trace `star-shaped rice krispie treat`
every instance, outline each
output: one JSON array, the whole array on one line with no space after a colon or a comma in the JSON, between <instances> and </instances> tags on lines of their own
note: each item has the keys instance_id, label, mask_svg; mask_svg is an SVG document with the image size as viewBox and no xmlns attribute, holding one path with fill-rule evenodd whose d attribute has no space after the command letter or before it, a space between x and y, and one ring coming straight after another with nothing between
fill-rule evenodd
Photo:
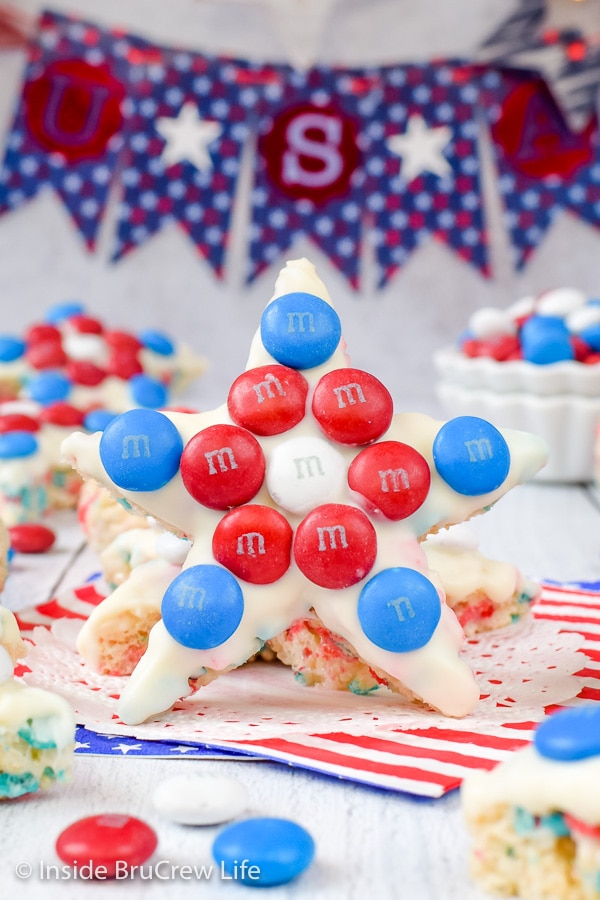
<instances>
[{"instance_id":1,"label":"star-shaped rice krispie treat","mask_svg":"<svg viewBox=\"0 0 600 900\"><path fill-rule=\"evenodd\" d=\"M234 382L223 406L199 414L143 409L129 410L111 421L102 433L75 433L63 442L63 454L84 478L92 479L192 543L182 569L163 593L161 620L152 628L147 648L122 693L119 711L124 722L137 723L163 711L213 677L244 663L269 639L312 610L330 631L342 637L373 670L387 674L393 689L453 717L469 713L480 695L472 674L459 655L464 636L418 541L425 535L488 509L513 486L532 477L546 462L546 448L542 440L525 432L501 431L485 420L465 416L443 423L420 414L394 414L391 394L375 376L351 366L346 355L340 320L311 263L297 259L283 268L252 343L246 370Z\"/></svg>"}]
</instances>

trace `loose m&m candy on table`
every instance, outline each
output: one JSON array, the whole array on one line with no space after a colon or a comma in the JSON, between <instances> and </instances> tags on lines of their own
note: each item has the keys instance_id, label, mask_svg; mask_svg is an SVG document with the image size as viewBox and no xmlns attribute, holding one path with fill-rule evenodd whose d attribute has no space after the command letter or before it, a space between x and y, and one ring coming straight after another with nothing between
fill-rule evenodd
<instances>
[{"instance_id":1,"label":"loose m&m candy on table","mask_svg":"<svg viewBox=\"0 0 600 900\"><path fill-rule=\"evenodd\" d=\"M546 461L546 446L533 435L509 436L477 417L460 417L446 423L415 414L394 413L390 392L375 376L349 364L341 334L341 321L311 263L297 259L281 270L275 295L265 309L251 347L246 370L233 383L224 406L203 414L139 409L116 416L99 435L74 434L63 443L63 452L82 475L105 484L144 514L153 516L192 540L187 558L162 598L162 617L152 630L147 649L124 688L118 712L124 722L136 723L167 709L192 689L243 663L298 620L310 617L350 648L365 665L377 671L380 682L450 716L465 716L477 701L480 692L460 653L462 630L445 602L438 577L429 571L418 540L428 533L484 510ZM80 646L85 644L94 625L84 625Z\"/></svg>"},{"instance_id":2,"label":"loose m&m candy on table","mask_svg":"<svg viewBox=\"0 0 600 900\"><path fill-rule=\"evenodd\" d=\"M135 868L146 862L153 854L158 844L158 838L153 829L140 819L126 814L105 813L87 817L74 822L62 831L56 840L56 851L60 859L68 865L85 873L87 878L106 879L124 877Z\"/></svg>"}]
</instances>

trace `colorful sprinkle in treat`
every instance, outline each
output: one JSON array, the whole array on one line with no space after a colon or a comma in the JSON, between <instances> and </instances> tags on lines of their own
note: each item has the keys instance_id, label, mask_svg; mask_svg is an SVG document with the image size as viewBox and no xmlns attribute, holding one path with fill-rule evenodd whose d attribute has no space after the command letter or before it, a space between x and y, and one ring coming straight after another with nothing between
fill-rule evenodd
<instances>
[{"instance_id":1,"label":"colorful sprinkle in treat","mask_svg":"<svg viewBox=\"0 0 600 900\"><path fill-rule=\"evenodd\" d=\"M176 533L191 537L192 545L181 571L167 589L162 602L162 619L154 625L146 650L122 693L119 714L126 723L139 722L169 708L181 697L258 653L265 642L312 613L378 675L380 683L451 716L465 716L475 705L480 691L459 653L465 635L445 602L440 580L429 569L418 539L430 532L484 510L546 462L546 447L537 437L521 432L500 432L483 419L467 418L444 423L416 414L392 414L391 396L377 378L348 365L339 319L311 264L302 260L287 263L253 342L246 372L234 382L226 405L208 413L137 411L116 417L100 435L74 434L63 443L63 453L85 478L91 478Z\"/></svg>"},{"instance_id":2,"label":"colorful sprinkle in treat","mask_svg":"<svg viewBox=\"0 0 600 900\"><path fill-rule=\"evenodd\" d=\"M202 826L220 824L231 820L242 814L247 809L249 800L247 790L242 783L233 778L183 775L171 777L160 783L153 795L153 805L165 818L180 824Z\"/></svg>"},{"instance_id":3,"label":"colorful sprinkle in treat","mask_svg":"<svg viewBox=\"0 0 600 900\"><path fill-rule=\"evenodd\" d=\"M577 707L560 710L543 721L536 729L533 744L514 753L490 771L473 773L463 784L462 801L468 827L472 837L471 874L481 887L496 894L557 900L600 900L600 796L596 788L600 778L600 711L597 703L588 703Z\"/></svg>"},{"instance_id":4,"label":"colorful sprinkle in treat","mask_svg":"<svg viewBox=\"0 0 600 900\"><path fill-rule=\"evenodd\" d=\"M87 877L92 877L102 880L108 878L124 877L133 867L142 865L151 857L158 844L157 836L153 829L140 819L127 815L106 813L81 819L73 823L61 832L56 842L56 852L60 859L65 863L76 868L92 867Z\"/></svg>"},{"instance_id":5,"label":"colorful sprinkle in treat","mask_svg":"<svg viewBox=\"0 0 600 900\"><path fill-rule=\"evenodd\" d=\"M313 860L315 852L315 844L310 834L301 826L289 820L280 818L252 818L228 826L218 835L213 845L213 857L229 878L244 884L260 887L269 887L285 884L297 877L309 867Z\"/></svg>"}]
</instances>

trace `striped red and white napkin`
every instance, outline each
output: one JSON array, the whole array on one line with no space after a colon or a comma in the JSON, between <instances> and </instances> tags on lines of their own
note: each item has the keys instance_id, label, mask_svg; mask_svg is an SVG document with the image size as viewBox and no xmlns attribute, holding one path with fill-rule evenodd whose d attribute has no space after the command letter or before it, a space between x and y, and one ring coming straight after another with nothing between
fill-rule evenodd
<instances>
[{"instance_id":1,"label":"striped red and white napkin","mask_svg":"<svg viewBox=\"0 0 600 900\"><path fill-rule=\"evenodd\" d=\"M84 717L78 743L79 753L171 756L208 754L265 758L379 788L437 799L458 786L472 769L488 769L531 740L535 724L558 707L600 698L600 583L571 585L545 583L540 598L535 604L527 642L520 649L517 626L468 642L476 663L488 657L489 669L475 672L486 680L487 690L482 689L482 714L451 721L431 712L411 710L408 716L398 709L397 698L375 696L363 697L296 686L289 670L279 666L245 667L217 680L158 722L132 727L121 724L113 709L96 711L94 722ZM57 689L69 696L69 677L82 692L81 661L73 660L71 670L51 670L63 665L68 653L44 652L43 632L65 620L83 620L104 596L92 582L17 616L23 633L37 644L21 673L27 682ZM558 693L543 680L538 682L540 659L548 670L560 669L562 658L568 662ZM188 703L190 708L206 690L207 705L200 707L189 733L176 726ZM550 628L570 646L570 657L552 656L546 642ZM513 683L524 696L509 691L502 669L523 666L522 677ZM106 679L106 696L116 703L119 679ZM104 689L101 675L88 685L92 701ZM275 711L287 710L283 719L263 708L266 688ZM252 692L255 687L265 714L259 717ZM222 711L220 720L209 720L215 706ZM511 650L507 655L505 637L509 634ZM540 641L531 643L538 628Z\"/></svg>"}]
</instances>

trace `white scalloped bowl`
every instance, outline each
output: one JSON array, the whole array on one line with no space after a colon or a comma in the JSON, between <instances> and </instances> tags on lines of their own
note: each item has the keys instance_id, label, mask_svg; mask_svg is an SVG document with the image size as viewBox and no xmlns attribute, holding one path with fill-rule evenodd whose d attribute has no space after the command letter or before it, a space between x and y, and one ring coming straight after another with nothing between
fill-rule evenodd
<instances>
[{"instance_id":1,"label":"white scalloped bowl","mask_svg":"<svg viewBox=\"0 0 600 900\"><path fill-rule=\"evenodd\" d=\"M600 390L597 396L584 396L566 392L552 396L541 390L537 392L514 392L487 389L487 383L480 382L477 388L448 380L442 380L437 386L437 394L448 416L470 415L482 417L498 427L511 428L532 432L544 438L549 448L549 463L535 476L538 480L558 482L589 482L594 478L594 448L597 426L600 421ZM513 365L499 363L500 367Z\"/></svg>"},{"instance_id":2,"label":"white scalloped bowl","mask_svg":"<svg viewBox=\"0 0 600 900\"><path fill-rule=\"evenodd\" d=\"M522 360L501 362L489 357L467 357L454 347L448 347L435 352L433 359L435 368L443 381L476 390L486 389L498 393L524 392L538 396L570 395L594 398L600 397L600 364L588 365L573 361L566 361L544 365L538 365Z\"/></svg>"}]
</instances>

